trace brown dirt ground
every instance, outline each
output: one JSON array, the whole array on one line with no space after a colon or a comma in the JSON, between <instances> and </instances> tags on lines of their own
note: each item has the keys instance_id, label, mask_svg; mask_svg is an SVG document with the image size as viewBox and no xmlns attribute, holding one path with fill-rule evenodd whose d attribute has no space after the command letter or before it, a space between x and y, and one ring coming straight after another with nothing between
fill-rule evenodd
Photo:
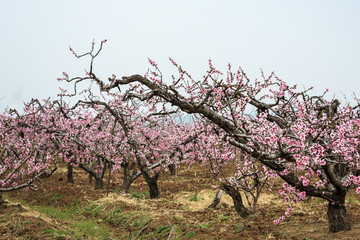
<instances>
[{"instance_id":1,"label":"brown dirt ground","mask_svg":"<svg viewBox=\"0 0 360 240\"><path fill-rule=\"evenodd\" d=\"M133 220L145 216L152 219L139 235L137 239L265 239L360 239L360 196L350 192L348 198L352 203L352 207L348 209L348 215L352 225L352 230L338 233L329 233L326 212L326 203L318 199L312 198L296 206L295 210L290 218L286 219L284 223L275 226L272 221L282 215L288 206L280 199L275 190L271 192L264 192L259 200L257 212L249 217L244 219L240 218L234 210L230 196L224 195L217 209L208 209L207 206L211 203L217 191L211 187L215 183L210 174L202 167L198 166L191 168L189 176L185 169L181 169L177 177L171 176L167 173L162 174L158 182L162 196L157 199L149 199L147 194L144 199L135 194L141 193L142 178L135 181L129 194L122 194L118 192L120 182L112 178L109 196L106 196L106 189L98 190L93 190L93 186L87 184L87 175L78 168L74 173L75 184L66 183L66 172L64 167L53 176L44 180L43 187L35 192L22 190L5 194L6 204L0 208L0 239L54 239L47 232L52 231L68 231L71 224L67 221L55 218L20 204L25 202L29 206L49 206L61 209L65 209L77 202L84 204L93 203L103 207L97 217L89 213L84 213L80 218L104 223L112 233L112 239L125 239L129 232L139 231L139 227L134 227L124 223L106 222L107 213L116 209L121 209L121 214L131 215ZM160 226L170 226L173 231L165 234L151 235L152 232L157 232ZM57 237L57 239L78 239L68 235L64 237ZM79 239L90 239L92 237L85 234ZM196 193L198 201L190 201Z\"/></svg>"}]
</instances>

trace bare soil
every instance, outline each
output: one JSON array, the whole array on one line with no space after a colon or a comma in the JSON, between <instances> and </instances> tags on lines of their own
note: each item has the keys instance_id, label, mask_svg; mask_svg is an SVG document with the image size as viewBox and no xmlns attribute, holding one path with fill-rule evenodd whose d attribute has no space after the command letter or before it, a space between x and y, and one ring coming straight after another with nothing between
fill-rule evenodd
<instances>
[{"instance_id":1,"label":"bare soil","mask_svg":"<svg viewBox=\"0 0 360 240\"><path fill-rule=\"evenodd\" d=\"M94 186L87 183L87 174L79 169L75 169L74 176L75 184L67 183L65 167L61 168L55 175L47 179L43 179L43 186L36 192L22 190L4 194L5 200L4 206L0 206L0 239L208 239L356 239L360 239L360 197L353 192L349 194L347 202L352 205L348 210L348 215L352 225L352 230L333 234L329 232L326 212L328 207L324 201L314 198L297 205L291 217L286 219L282 224L274 225L273 220L282 216L288 207L279 197L276 189L271 192L265 191L259 200L257 212L249 217L243 219L236 214L231 198L224 194L217 209L208 208L218 190L211 187L215 182L210 173L200 166L192 167L188 175L185 169L180 169L178 176L174 177L167 173L162 174L158 182L160 187L161 195L159 199L149 199L146 183L141 178L135 181L129 194L119 193L120 182L114 178L111 179L110 194L106 197L106 189L94 190Z\"/></svg>"}]
</instances>

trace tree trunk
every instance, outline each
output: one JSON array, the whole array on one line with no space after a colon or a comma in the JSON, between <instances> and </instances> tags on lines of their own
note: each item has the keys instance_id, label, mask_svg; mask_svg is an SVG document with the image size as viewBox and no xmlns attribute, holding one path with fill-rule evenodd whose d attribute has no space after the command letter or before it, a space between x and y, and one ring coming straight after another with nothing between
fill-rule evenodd
<instances>
[{"instance_id":1,"label":"tree trunk","mask_svg":"<svg viewBox=\"0 0 360 240\"><path fill-rule=\"evenodd\" d=\"M88 183L91 184L92 184L92 176L89 172L88 177Z\"/></svg>"},{"instance_id":2,"label":"tree trunk","mask_svg":"<svg viewBox=\"0 0 360 240\"><path fill-rule=\"evenodd\" d=\"M72 183L74 183L73 176L73 167L70 162L68 162L67 169L67 182Z\"/></svg>"},{"instance_id":3,"label":"tree trunk","mask_svg":"<svg viewBox=\"0 0 360 240\"><path fill-rule=\"evenodd\" d=\"M103 183L103 179L101 178L95 178L96 182L95 180L95 190L98 189L103 189L104 185Z\"/></svg>"},{"instance_id":4,"label":"tree trunk","mask_svg":"<svg viewBox=\"0 0 360 240\"><path fill-rule=\"evenodd\" d=\"M149 187L150 197L151 199L158 198L159 196L159 191L158 187L157 182L159 175L158 173L154 173L154 177L153 175L152 177L148 169L144 168L146 169L142 169L142 174Z\"/></svg>"},{"instance_id":5,"label":"tree trunk","mask_svg":"<svg viewBox=\"0 0 360 240\"><path fill-rule=\"evenodd\" d=\"M141 160L139 161L138 159L138 164L142 174L149 187L150 197L151 199L158 198L160 193L158 188L157 181L159 177L159 173L155 171L152 175L151 172L152 171L148 168L146 164L142 164Z\"/></svg>"},{"instance_id":6,"label":"tree trunk","mask_svg":"<svg viewBox=\"0 0 360 240\"><path fill-rule=\"evenodd\" d=\"M149 181L147 181L149 187L150 193L150 197L151 199L158 198L159 196L159 192L157 182L157 177L155 178L153 178Z\"/></svg>"},{"instance_id":7,"label":"tree trunk","mask_svg":"<svg viewBox=\"0 0 360 240\"><path fill-rule=\"evenodd\" d=\"M0 190L0 206L4 205L3 204L2 192Z\"/></svg>"},{"instance_id":8,"label":"tree trunk","mask_svg":"<svg viewBox=\"0 0 360 240\"><path fill-rule=\"evenodd\" d=\"M243 204L242 198L238 190L236 189L232 186L223 184L221 187L222 191L223 190L232 197L234 204L235 209L238 214L242 217L246 217L250 215L250 212Z\"/></svg>"},{"instance_id":9,"label":"tree trunk","mask_svg":"<svg viewBox=\"0 0 360 240\"><path fill-rule=\"evenodd\" d=\"M222 194L222 190L219 190L216 195L213 201L208 207L208 208L212 208L215 209L220 202Z\"/></svg>"},{"instance_id":10,"label":"tree trunk","mask_svg":"<svg viewBox=\"0 0 360 240\"><path fill-rule=\"evenodd\" d=\"M333 232L346 231L351 229L346 213L346 209L344 205L344 203L335 203L329 202L328 209L328 213L327 211L329 223L329 228L330 232Z\"/></svg>"},{"instance_id":11,"label":"tree trunk","mask_svg":"<svg viewBox=\"0 0 360 240\"><path fill-rule=\"evenodd\" d=\"M124 173L123 182L120 188L120 191L123 192L129 192L130 187L134 179L132 179L131 173L131 169L130 165L126 162L124 162L123 165L123 171Z\"/></svg>"},{"instance_id":12,"label":"tree trunk","mask_svg":"<svg viewBox=\"0 0 360 240\"><path fill-rule=\"evenodd\" d=\"M105 196L108 196L109 192L110 185L111 173L111 166L109 162L109 169L108 167L109 171L108 179L107 188L107 195Z\"/></svg>"},{"instance_id":13,"label":"tree trunk","mask_svg":"<svg viewBox=\"0 0 360 240\"><path fill-rule=\"evenodd\" d=\"M173 163L168 165L168 169L170 170L171 175L176 176L177 176L177 169L176 164Z\"/></svg>"},{"instance_id":14,"label":"tree trunk","mask_svg":"<svg viewBox=\"0 0 360 240\"><path fill-rule=\"evenodd\" d=\"M124 192L128 193L131 185L133 181L132 181L131 177L124 177L123 180L123 182L120 188L121 193L122 192Z\"/></svg>"}]
</instances>

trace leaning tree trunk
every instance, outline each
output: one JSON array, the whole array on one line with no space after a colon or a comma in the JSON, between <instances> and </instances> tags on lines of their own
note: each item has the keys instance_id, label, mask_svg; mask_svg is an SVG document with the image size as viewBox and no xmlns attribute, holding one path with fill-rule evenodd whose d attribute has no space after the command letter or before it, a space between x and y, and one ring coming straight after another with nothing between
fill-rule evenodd
<instances>
[{"instance_id":1,"label":"leaning tree trunk","mask_svg":"<svg viewBox=\"0 0 360 240\"><path fill-rule=\"evenodd\" d=\"M158 173L154 173L154 176L151 175L149 169L142 169L142 174L149 187L150 197L151 199L158 198L160 193L158 187L157 182L159 175Z\"/></svg>"},{"instance_id":2,"label":"leaning tree trunk","mask_svg":"<svg viewBox=\"0 0 360 240\"><path fill-rule=\"evenodd\" d=\"M328 213L327 211L329 223L329 228L330 232L333 232L346 231L351 229L349 221L347 217L345 203L345 197L346 193L345 193L341 195L337 201L331 202L329 202L328 209Z\"/></svg>"},{"instance_id":3,"label":"leaning tree trunk","mask_svg":"<svg viewBox=\"0 0 360 240\"><path fill-rule=\"evenodd\" d=\"M131 177L124 177L123 180L123 182L120 188L120 192L123 192L128 193L131 185L133 181L132 182Z\"/></svg>"},{"instance_id":4,"label":"leaning tree trunk","mask_svg":"<svg viewBox=\"0 0 360 240\"><path fill-rule=\"evenodd\" d=\"M208 207L208 208L212 208L215 209L220 202L222 194L222 190L221 189L219 190L218 191L213 201Z\"/></svg>"},{"instance_id":5,"label":"leaning tree trunk","mask_svg":"<svg viewBox=\"0 0 360 240\"><path fill-rule=\"evenodd\" d=\"M70 162L68 162L67 169L67 182L72 183L74 183L73 174L73 167Z\"/></svg>"},{"instance_id":6,"label":"leaning tree trunk","mask_svg":"<svg viewBox=\"0 0 360 240\"><path fill-rule=\"evenodd\" d=\"M221 189L223 190L232 197L234 204L235 209L238 214L242 217L246 217L250 215L251 213L243 204L242 198L238 190L236 189L232 186L223 184L222 186L221 184Z\"/></svg>"}]
</instances>

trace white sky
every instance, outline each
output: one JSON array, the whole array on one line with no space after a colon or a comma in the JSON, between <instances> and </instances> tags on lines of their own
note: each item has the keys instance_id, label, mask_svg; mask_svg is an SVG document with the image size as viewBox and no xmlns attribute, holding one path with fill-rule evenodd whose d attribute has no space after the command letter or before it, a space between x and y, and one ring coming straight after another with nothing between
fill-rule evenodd
<instances>
[{"instance_id":1,"label":"white sky","mask_svg":"<svg viewBox=\"0 0 360 240\"><path fill-rule=\"evenodd\" d=\"M98 43L104 39L109 39L103 51L95 63L95 71L104 78L116 73L117 77L134 74L144 74L149 66L147 57L157 61L163 73L170 75L175 70L168 61L168 57L172 57L194 76L201 77L207 68L207 60L211 58L215 66L225 72L228 61L235 67L240 65L251 78L260 77L260 67L267 73L275 71L277 75L288 83L306 87L313 86L321 93L326 87L330 89L329 99L334 95L341 97L343 92L349 99L354 91L360 98L360 1L304 0L300 1L280 0L235 1L187 0L178 1L166 0L97 1L85 0L38 1L32 0L2 0L0 7L0 103L0 113L8 106L14 108L21 108L23 102L35 98L56 97L60 83L55 80L65 71L71 76L82 75L89 61L75 59L68 49L69 44L80 53L88 50L93 39Z\"/></svg>"}]
</instances>

